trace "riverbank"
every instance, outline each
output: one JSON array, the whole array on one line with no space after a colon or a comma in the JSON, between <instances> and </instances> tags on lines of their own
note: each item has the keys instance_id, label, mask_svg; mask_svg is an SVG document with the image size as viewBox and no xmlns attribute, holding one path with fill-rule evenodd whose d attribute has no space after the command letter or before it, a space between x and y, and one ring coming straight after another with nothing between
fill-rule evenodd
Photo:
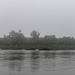
<instances>
[{"instance_id":1,"label":"riverbank","mask_svg":"<svg viewBox=\"0 0 75 75\"><path fill-rule=\"evenodd\" d=\"M2 50L7 49L11 49L15 50L19 49L32 50L37 50L35 49L44 50L75 50L75 45L2 45L1 47L0 45L0 49L4 49Z\"/></svg>"}]
</instances>

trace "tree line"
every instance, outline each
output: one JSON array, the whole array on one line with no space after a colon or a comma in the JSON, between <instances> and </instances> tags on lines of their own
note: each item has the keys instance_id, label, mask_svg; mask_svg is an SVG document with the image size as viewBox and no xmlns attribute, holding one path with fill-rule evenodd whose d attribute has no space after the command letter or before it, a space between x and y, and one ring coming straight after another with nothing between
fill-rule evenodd
<instances>
[{"instance_id":1,"label":"tree line","mask_svg":"<svg viewBox=\"0 0 75 75\"><path fill-rule=\"evenodd\" d=\"M55 35L45 35L44 37L40 37L40 33L38 31L34 30L30 33L31 36L30 37L26 37L21 31L20 29L18 32L17 32L13 30L11 30L8 35L4 35L1 39L0 37L0 48L3 49L33 49L48 50L54 50L58 49L56 50L63 49L75 49L75 38L73 37L65 37L67 36L57 38Z\"/></svg>"}]
</instances>

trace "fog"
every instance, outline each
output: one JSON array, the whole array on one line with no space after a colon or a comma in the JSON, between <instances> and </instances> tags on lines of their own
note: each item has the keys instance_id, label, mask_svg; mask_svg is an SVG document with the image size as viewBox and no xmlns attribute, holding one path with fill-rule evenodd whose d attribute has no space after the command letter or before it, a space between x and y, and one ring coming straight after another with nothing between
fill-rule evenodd
<instances>
[{"instance_id":1,"label":"fog","mask_svg":"<svg viewBox=\"0 0 75 75\"><path fill-rule=\"evenodd\" d=\"M12 30L16 30L14 31L22 30L22 34L23 32L25 36L29 36L32 30L36 30L40 32L41 36L48 35L56 35L58 37L67 36L71 36L75 37L75 0L0 0L0 36L4 36L2 35L7 34Z\"/></svg>"}]
</instances>

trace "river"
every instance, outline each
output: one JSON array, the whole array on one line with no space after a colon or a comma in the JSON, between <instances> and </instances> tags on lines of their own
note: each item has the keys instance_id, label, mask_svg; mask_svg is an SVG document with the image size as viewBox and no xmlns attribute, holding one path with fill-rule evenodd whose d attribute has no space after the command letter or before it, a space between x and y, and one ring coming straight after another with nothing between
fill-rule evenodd
<instances>
[{"instance_id":1,"label":"river","mask_svg":"<svg viewBox=\"0 0 75 75\"><path fill-rule=\"evenodd\" d=\"M42 51L28 50L29 51L25 50L0 50L0 75L75 75L75 51L73 50L64 50L48 51Z\"/></svg>"}]
</instances>

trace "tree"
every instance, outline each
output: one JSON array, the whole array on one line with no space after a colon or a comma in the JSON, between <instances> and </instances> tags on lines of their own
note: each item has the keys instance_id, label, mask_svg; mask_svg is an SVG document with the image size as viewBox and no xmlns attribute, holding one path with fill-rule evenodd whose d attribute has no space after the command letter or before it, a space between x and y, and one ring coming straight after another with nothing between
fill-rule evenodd
<instances>
[{"instance_id":1,"label":"tree","mask_svg":"<svg viewBox=\"0 0 75 75\"><path fill-rule=\"evenodd\" d=\"M38 31L34 30L31 32L32 39L33 38L39 38L40 34Z\"/></svg>"},{"instance_id":2,"label":"tree","mask_svg":"<svg viewBox=\"0 0 75 75\"><path fill-rule=\"evenodd\" d=\"M25 44L26 40L25 36L21 33L21 30L18 31L20 32L16 32L13 30L12 29L10 33L9 31L9 35L7 37L9 38L12 45L20 45Z\"/></svg>"},{"instance_id":3,"label":"tree","mask_svg":"<svg viewBox=\"0 0 75 75\"><path fill-rule=\"evenodd\" d=\"M32 43L36 44L37 43L38 44L39 43L39 39L40 33L38 31L34 30L31 32L32 42Z\"/></svg>"},{"instance_id":4,"label":"tree","mask_svg":"<svg viewBox=\"0 0 75 75\"><path fill-rule=\"evenodd\" d=\"M55 44L56 40L56 39L55 35L46 35L44 38L44 44L48 45L52 45Z\"/></svg>"}]
</instances>

